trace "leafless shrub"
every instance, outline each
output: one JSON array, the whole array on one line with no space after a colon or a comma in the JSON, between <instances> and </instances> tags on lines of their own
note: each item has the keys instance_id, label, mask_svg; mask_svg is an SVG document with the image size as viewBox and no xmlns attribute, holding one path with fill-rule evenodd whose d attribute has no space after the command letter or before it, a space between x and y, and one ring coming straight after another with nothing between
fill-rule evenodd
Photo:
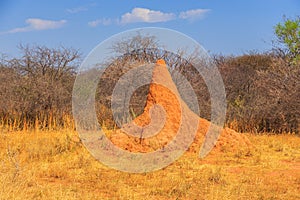
<instances>
[{"instance_id":1,"label":"leafless shrub","mask_svg":"<svg viewBox=\"0 0 300 200\"><path fill-rule=\"evenodd\" d=\"M8 60L3 64L6 66L1 68L1 82L6 83L1 85L0 91L1 104L0 110L3 116L18 118L19 126L23 126L26 121L36 122L37 120L46 127L55 118L60 122L64 113L70 113L71 109L71 100L72 88L75 76L75 69L78 63L79 54L77 50L60 47L62 48L52 49L41 46L32 46L34 47L20 45L19 48L22 54L21 58L16 58Z\"/></svg>"},{"instance_id":2,"label":"leafless shrub","mask_svg":"<svg viewBox=\"0 0 300 200\"><path fill-rule=\"evenodd\" d=\"M245 132L274 132L278 133L285 132L299 132L299 110L300 106L299 97L299 77L300 69L295 66L291 67L285 58L275 53L256 54L257 53L235 57L222 58L219 62L219 68L222 74L225 83L228 103L227 120L228 125L235 124L233 128Z\"/></svg>"},{"instance_id":3,"label":"leafless shrub","mask_svg":"<svg viewBox=\"0 0 300 200\"><path fill-rule=\"evenodd\" d=\"M278 133L287 132L300 133L300 68L299 64L290 64L284 52L274 50L269 53L252 53L239 56L214 56L214 60L220 71L225 85L227 100L227 112L226 121L228 126L242 132L274 132ZM41 46L24 46L20 45L21 57L10 59L4 56L0 57L0 78L1 82L0 89L0 125L4 123L15 128L25 128L30 124L37 127L50 128L55 125L64 124L64 115L71 115L71 102L73 85L76 75L76 68L79 63L80 55L77 50L62 47L54 49ZM113 58L106 63L107 67L99 81L106 84L99 85L96 95L96 105L99 122L109 127L115 126L111 110L111 96L114 88L119 79L130 70L144 64L155 63L157 59L164 59L169 67L170 74L178 72L188 80L197 96L200 110L200 116L209 119L211 114L209 93L203 78L191 63L197 57L197 53L188 56L184 50L179 50L175 53L164 50L154 36L146 36L138 35L134 37L119 41L112 46L112 51L117 52L119 56ZM130 101L130 110L133 118L142 113L150 86L146 85L136 89ZM179 88L181 83L173 77ZM189 102L189 98L185 98L185 102Z\"/></svg>"}]
</instances>

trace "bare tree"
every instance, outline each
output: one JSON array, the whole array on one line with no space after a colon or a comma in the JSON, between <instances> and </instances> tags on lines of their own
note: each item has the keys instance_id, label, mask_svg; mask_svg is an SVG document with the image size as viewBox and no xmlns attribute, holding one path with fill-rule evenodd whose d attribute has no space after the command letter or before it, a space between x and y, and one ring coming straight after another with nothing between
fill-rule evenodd
<instances>
[{"instance_id":1,"label":"bare tree","mask_svg":"<svg viewBox=\"0 0 300 200\"><path fill-rule=\"evenodd\" d=\"M7 76L4 72L0 74L4 77L0 77L5 83L3 87L9 87L10 89L1 88L0 93L2 93L6 96L7 102L1 100L1 106L6 108L10 105L11 110L9 112L4 110L4 112L13 113L17 113L19 118L32 121L38 118L46 123L50 115L58 118L62 118L63 113L71 114L71 100L72 88L80 55L77 50L70 48L66 48L62 47L58 48L49 48L42 46L26 46L20 45L19 48L22 54L21 58L14 58L7 61L5 69Z\"/></svg>"},{"instance_id":2,"label":"bare tree","mask_svg":"<svg viewBox=\"0 0 300 200\"><path fill-rule=\"evenodd\" d=\"M183 75L191 84L198 97L200 106L201 114L208 118L210 117L210 101L207 88L200 74L190 62L198 56L196 52L192 55L187 55L186 51L178 49L176 53L167 51L159 45L159 41L153 36L137 34L136 36L118 41L111 47L112 51L116 52L120 55L112 58L107 64L107 67L99 81L106 84L99 85L97 93L98 110L101 110L101 115L98 116L100 123L105 122L105 126L114 126L111 109L111 95L116 84L119 79L130 70L138 66L142 66L144 64L154 63L159 59L164 59L172 76L176 71ZM132 111L133 118L142 113L146 102L146 98L149 90L149 85L145 85L135 91L131 98L129 109ZM173 76L173 81L180 87L180 80L175 76ZM184 101L190 101L187 97ZM122 117L124 112L120 111Z\"/></svg>"}]
</instances>

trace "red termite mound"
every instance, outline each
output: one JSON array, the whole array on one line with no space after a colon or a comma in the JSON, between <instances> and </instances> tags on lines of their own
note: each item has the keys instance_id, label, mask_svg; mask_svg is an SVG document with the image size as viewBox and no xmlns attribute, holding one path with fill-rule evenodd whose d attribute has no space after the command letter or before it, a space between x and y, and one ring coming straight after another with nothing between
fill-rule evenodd
<instances>
[{"instance_id":1,"label":"red termite mound","mask_svg":"<svg viewBox=\"0 0 300 200\"><path fill-rule=\"evenodd\" d=\"M180 97L179 93L163 60L158 60L155 67L154 67L148 95L146 105L142 114L129 123L124 125L121 129L114 131L110 136L111 142L121 148L131 152L150 152L162 148L170 142L177 135L183 119L185 124L186 130L185 136L181 137L178 142L178 145L185 144L185 140L194 135L188 131L189 127L195 132L195 137L193 142L188 151L197 153L211 124L208 120L201 118L189 109L188 107ZM252 146L246 136L236 132L228 128L223 129L217 142L212 152L215 153L225 149L235 151L236 149ZM133 133L133 136L127 133Z\"/></svg>"}]
</instances>

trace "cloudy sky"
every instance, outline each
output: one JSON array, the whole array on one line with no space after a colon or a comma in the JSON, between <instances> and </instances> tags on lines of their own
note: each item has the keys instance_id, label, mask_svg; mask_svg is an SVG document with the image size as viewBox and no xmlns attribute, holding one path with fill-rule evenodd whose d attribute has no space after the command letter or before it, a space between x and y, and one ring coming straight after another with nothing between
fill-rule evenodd
<instances>
[{"instance_id":1,"label":"cloudy sky","mask_svg":"<svg viewBox=\"0 0 300 200\"><path fill-rule=\"evenodd\" d=\"M282 20L283 15L293 18L299 14L300 6L300 0L228 0L224 1L216 0L191 0L187 1L179 0L97 0L89 1L67 0L37 1L33 0L0 0L0 52L12 56L18 56L17 44L30 44L45 45L49 47L56 47L60 46L73 47L80 50L85 56L100 42L117 33L134 28L149 27L163 27L179 31L191 37L200 43L205 49L214 54L241 54L253 50L263 51L271 48L271 42L274 37L273 29L274 25Z\"/></svg>"}]
</instances>

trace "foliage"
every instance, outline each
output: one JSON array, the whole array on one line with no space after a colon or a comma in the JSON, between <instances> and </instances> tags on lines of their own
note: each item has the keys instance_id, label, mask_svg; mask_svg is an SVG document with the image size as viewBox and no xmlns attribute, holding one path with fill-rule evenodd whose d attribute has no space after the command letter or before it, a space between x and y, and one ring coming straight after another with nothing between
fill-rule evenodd
<instances>
[{"instance_id":1,"label":"foliage","mask_svg":"<svg viewBox=\"0 0 300 200\"><path fill-rule=\"evenodd\" d=\"M279 42L285 45L288 51L288 55L289 55L292 61L292 63L295 63L300 61L300 18L299 16L295 19L288 19L284 18L284 22L282 23L278 23L275 27L275 33L277 37Z\"/></svg>"}]
</instances>

